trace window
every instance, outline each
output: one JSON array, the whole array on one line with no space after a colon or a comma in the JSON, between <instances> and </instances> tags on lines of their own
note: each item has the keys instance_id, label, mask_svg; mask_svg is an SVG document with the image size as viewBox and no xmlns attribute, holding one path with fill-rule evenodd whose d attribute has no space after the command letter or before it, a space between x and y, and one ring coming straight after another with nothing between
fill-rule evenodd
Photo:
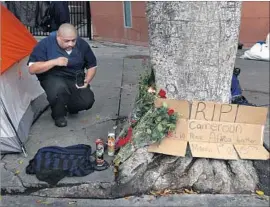
<instances>
[{"instance_id":1,"label":"window","mask_svg":"<svg viewBox=\"0 0 270 207\"><path fill-rule=\"evenodd\" d=\"M132 21L131 6L131 1L125 1L123 2L124 12L124 26L127 28L131 28L132 26Z\"/></svg>"}]
</instances>

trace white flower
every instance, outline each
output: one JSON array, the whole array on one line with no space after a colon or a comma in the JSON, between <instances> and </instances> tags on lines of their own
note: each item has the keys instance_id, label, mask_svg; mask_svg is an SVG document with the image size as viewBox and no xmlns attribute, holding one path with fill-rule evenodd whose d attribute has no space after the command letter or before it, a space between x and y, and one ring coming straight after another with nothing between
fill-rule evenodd
<instances>
[{"instance_id":1,"label":"white flower","mask_svg":"<svg viewBox=\"0 0 270 207\"><path fill-rule=\"evenodd\" d=\"M149 87L148 89L148 93L155 93L156 92L154 88L153 87Z\"/></svg>"}]
</instances>

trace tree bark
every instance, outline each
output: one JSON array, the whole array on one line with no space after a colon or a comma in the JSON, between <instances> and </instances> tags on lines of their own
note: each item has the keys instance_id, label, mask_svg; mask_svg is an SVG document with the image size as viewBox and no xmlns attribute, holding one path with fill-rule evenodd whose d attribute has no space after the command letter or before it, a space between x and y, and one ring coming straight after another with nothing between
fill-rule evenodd
<instances>
[{"instance_id":1,"label":"tree bark","mask_svg":"<svg viewBox=\"0 0 270 207\"><path fill-rule=\"evenodd\" d=\"M231 79L237 51L241 12L241 2L149 2L147 6L147 13L149 24L149 40L151 61L156 73L156 83L158 87L167 89L169 98L192 100L196 99L201 100L224 102L229 102L230 94Z\"/></svg>"},{"instance_id":2,"label":"tree bark","mask_svg":"<svg viewBox=\"0 0 270 207\"><path fill-rule=\"evenodd\" d=\"M230 94L231 80L237 51L241 12L241 2L147 2L147 13L149 28L150 61L155 73L157 88L166 89L168 98L177 99L211 101L226 103L230 102ZM152 190L191 188L204 193L246 193L254 191L258 182L258 177L251 161L242 160L236 161L226 161L210 159L195 159L191 155L184 157L177 157L148 153L145 147L134 152L130 158L120 165L118 181L120 187L114 191L122 195L142 193Z\"/></svg>"}]
</instances>

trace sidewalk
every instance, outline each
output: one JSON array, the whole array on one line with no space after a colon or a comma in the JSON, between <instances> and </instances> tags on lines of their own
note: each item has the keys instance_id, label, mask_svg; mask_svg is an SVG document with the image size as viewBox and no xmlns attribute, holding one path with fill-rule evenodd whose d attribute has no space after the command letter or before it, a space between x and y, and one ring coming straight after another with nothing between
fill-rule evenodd
<instances>
[{"instance_id":1,"label":"sidewalk","mask_svg":"<svg viewBox=\"0 0 270 207\"><path fill-rule=\"evenodd\" d=\"M7 155L3 157L0 162L1 174L1 186L5 193L21 193L26 194L39 195L39 190L46 188L48 184L44 182L40 182L34 175L26 175L25 168L33 157L39 148L52 145L64 146L68 146L76 144L86 144L91 145L95 151L95 140L98 138L106 139L108 131L112 129L117 123L126 118L130 112L135 98L138 75L143 71L142 63L144 57L148 55L148 49L143 47L133 46L127 46L118 44L106 43L90 42L97 57L98 61L98 72L91 86L95 94L96 101L92 109L74 116L68 116L68 126L64 128L56 128L50 116L50 108L43 114L32 127L29 139L26 145L28 156L26 159L22 154ZM269 104L269 62L265 62L237 59L236 66L242 69L240 76L240 82L244 90L244 94L249 101L256 104ZM113 167L101 172L95 172L84 177L63 178L57 185L62 187L77 186L81 184L95 185L97 183L102 183L105 185L114 181ZM269 190L269 162L258 161L257 167L261 169L264 176L262 181L264 184L263 189ZM265 130L265 142L269 150L269 121ZM106 156L105 159L111 162L112 158Z\"/></svg>"},{"instance_id":2,"label":"sidewalk","mask_svg":"<svg viewBox=\"0 0 270 207\"><path fill-rule=\"evenodd\" d=\"M37 189L48 187L48 183L41 182L33 175L26 175L25 169L29 162L34 156L38 149L42 147L55 145L60 146L68 146L78 144L90 144L94 152L95 148L95 139L102 138L106 140L108 133L118 123L118 117L126 117L131 110L131 104L134 100L138 75L142 72L142 59L131 59L137 57L133 55L148 55L147 48L121 45L117 44L92 42L90 43L97 58L98 64L97 74L91 86L95 94L95 103L92 109L88 111L79 113L78 115L68 116L68 126L64 128L56 128L51 118L50 113L50 109L44 112L32 127L28 141L26 144L26 148L28 155L27 159L21 154L6 155L2 158L0 163L1 171L1 188L8 192L24 192L30 189ZM95 183L100 182L109 183L114 181L113 166L104 171L97 171L84 177L63 178L58 184L62 186L74 185L84 183ZM105 155L105 159L110 162L112 158Z\"/></svg>"},{"instance_id":3,"label":"sidewalk","mask_svg":"<svg viewBox=\"0 0 270 207\"><path fill-rule=\"evenodd\" d=\"M113 206L122 207L148 207L152 206L159 207L199 207L242 207L269 207L269 200L266 198L256 196L236 195L207 195L209 194L201 195L181 195L171 195L159 197L150 196L146 195L139 197L130 197L119 199L111 200L89 199L46 198L39 197L21 196L4 196L2 200L2 206L0 201L0 206L9 207L33 207L37 206L56 207L68 207L66 206L75 207L109 207Z\"/></svg>"}]
</instances>

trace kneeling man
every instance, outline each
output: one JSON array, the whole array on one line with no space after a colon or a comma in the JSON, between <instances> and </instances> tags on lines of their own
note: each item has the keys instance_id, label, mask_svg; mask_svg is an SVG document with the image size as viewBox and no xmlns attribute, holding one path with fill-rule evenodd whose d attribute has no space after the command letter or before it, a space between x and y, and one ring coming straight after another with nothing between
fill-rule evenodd
<instances>
[{"instance_id":1,"label":"kneeling man","mask_svg":"<svg viewBox=\"0 0 270 207\"><path fill-rule=\"evenodd\" d=\"M33 50L28 62L29 72L36 75L42 87L45 91L52 111L52 117L55 121L55 125L59 127L64 127L67 125L66 116L67 112L74 114L80 111L90 109L94 102L94 95L89 84L94 77L96 72L96 58L88 43L78 36L75 28L73 25L65 23L60 26L57 32L52 33L47 37L40 41ZM83 77L82 85L77 84L79 78Z\"/></svg>"}]
</instances>

